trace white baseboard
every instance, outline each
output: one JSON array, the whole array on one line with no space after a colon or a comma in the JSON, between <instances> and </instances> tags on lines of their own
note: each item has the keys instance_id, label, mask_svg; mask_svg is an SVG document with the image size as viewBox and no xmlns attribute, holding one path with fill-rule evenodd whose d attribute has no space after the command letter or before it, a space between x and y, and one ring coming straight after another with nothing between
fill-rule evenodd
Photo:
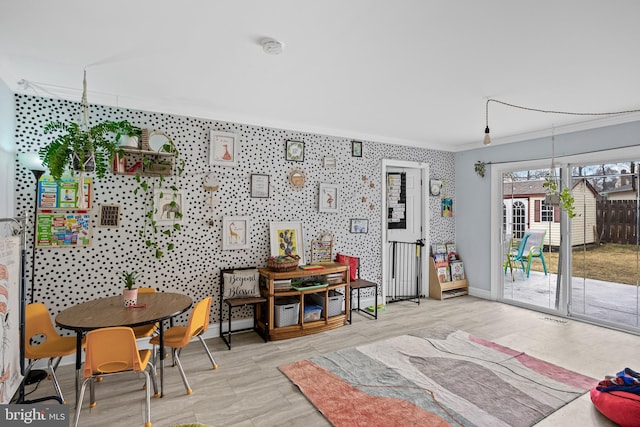
<instances>
[{"instance_id":1,"label":"white baseboard","mask_svg":"<svg viewBox=\"0 0 640 427\"><path fill-rule=\"evenodd\" d=\"M469 295L488 300L492 300L491 293L491 291L470 287L468 289L468 293Z\"/></svg>"}]
</instances>

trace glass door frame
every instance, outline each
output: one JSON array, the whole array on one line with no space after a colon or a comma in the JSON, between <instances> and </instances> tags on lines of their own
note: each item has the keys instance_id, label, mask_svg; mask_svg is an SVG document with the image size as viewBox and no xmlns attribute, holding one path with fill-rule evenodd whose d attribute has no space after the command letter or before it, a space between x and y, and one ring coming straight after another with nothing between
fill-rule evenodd
<instances>
[{"instance_id":1,"label":"glass door frame","mask_svg":"<svg viewBox=\"0 0 640 427\"><path fill-rule=\"evenodd\" d=\"M558 310L552 310L542 307L525 304L510 300L505 300L502 296L504 288L503 259L502 239L501 234L503 230L503 174L519 170L550 168L551 158L526 161L520 161L497 163L492 164L490 173L491 199L491 263L490 267L491 287L491 299L534 310L595 324L613 329L622 330L628 332L639 333L636 329L628 328L618 324L609 324L605 322L595 322L593 319L570 313L570 298L571 276L563 273L560 284ZM631 158L640 159L640 145L618 148L560 157L555 159L555 166L560 168L562 182L570 182L571 177L570 166L574 165L594 163L612 163ZM571 248L570 230L571 225L566 212L561 211L560 231L562 238L561 245L564 254L570 254ZM562 272L572 272L571 256L563 256L561 266Z\"/></svg>"},{"instance_id":2,"label":"glass door frame","mask_svg":"<svg viewBox=\"0 0 640 427\"><path fill-rule=\"evenodd\" d=\"M502 246L502 237L505 232L503 228L503 177L504 173L526 170L551 169L551 158L531 161L508 162L492 165L491 176L491 261L491 295L492 299L509 304L564 317L568 317L567 292L568 287L566 277L562 274L560 290L558 297L559 301L558 310L542 306L529 304L504 297L505 274L503 268L504 264L504 250ZM561 211L560 232L567 233L566 228L569 222L565 212ZM555 166L564 172L567 166L556 159ZM563 258L562 271L571 271L565 269L565 263ZM562 239L561 245L565 245L569 239ZM566 177L562 176L563 183Z\"/></svg>"}]
</instances>

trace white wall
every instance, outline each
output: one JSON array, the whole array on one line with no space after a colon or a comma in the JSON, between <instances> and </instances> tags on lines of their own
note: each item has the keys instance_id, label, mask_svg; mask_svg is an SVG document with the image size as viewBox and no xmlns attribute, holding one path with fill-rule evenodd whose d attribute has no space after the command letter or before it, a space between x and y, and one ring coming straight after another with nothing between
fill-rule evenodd
<instances>
[{"instance_id":1,"label":"white wall","mask_svg":"<svg viewBox=\"0 0 640 427\"><path fill-rule=\"evenodd\" d=\"M456 153L455 165L456 173L456 201L458 208L456 212L456 240L459 247L469 253L465 255L465 269L469 279L470 293L489 298L491 286L490 280L491 270L490 260L491 254L491 192L492 167L489 163L497 163L514 162L551 157L551 138L541 138L502 145L482 146L482 134L478 135L478 149ZM608 149L636 146L640 145L640 121L633 122L555 136L555 156L559 157L591 152L601 152L604 159ZM478 161L487 162L487 173L483 179L474 172L474 164Z\"/></svg>"},{"instance_id":2,"label":"white wall","mask_svg":"<svg viewBox=\"0 0 640 427\"><path fill-rule=\"evenodd\" d=\"M0 80L0 218L11 217L16 215L15 209L14 194L10 189L14 188L15 164L16 155L15 130L16 125L14 95L2 80Z\"/></svg>"}]
</instances>

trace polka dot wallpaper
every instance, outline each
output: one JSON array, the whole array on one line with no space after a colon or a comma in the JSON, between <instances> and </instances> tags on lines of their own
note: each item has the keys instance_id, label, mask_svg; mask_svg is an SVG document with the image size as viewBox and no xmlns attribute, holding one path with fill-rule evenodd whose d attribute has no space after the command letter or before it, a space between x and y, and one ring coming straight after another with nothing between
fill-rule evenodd
<instances>
[{"instance_id":1,"label":"polka dot wallpaper","mask_svg":"<svg viewBox=\"0 0 640 427\"><path fill-rule=\"evenodd\" d=\"M119 276L125 269L142 272L138 286L150 286L162 291L183 292L198 300L208 295L214 295L211 322L218 323L220 268L263 266L270 252L269 225L270 221L302 221L307 259L310 240L326 230L334 235L334 251L362 256L362 278L379 281L381 274L381 159L394 159L429 162L431 177L445 180L445 190L448 197L455 199L453 153L363 141L362 157L351 157L351 139L203 119L105 106L91 105L90 124L106 120L125 120L151 131L162 130L172 138L186 163L183 175L175 178L175 184L186 196L182 229L174 238L175 249L157 260L138 235L143 226L144 199L133 192L137 185L134 176L108 174L104 179L94 179L93 207L90 212L92 220L92 242L90 246L79 248L37 248L35 258L35 300L45 302L53 314L71 305L91 299L120 294L123 286ZM42 132L44 124L54 120L79 120L80 105L75 102L16 94L16 139L18 152L37 151L53 137ZM237 167L227 167L208 164L209 130L232 131L239 135L240 146ZM221 234L222 220L226 216L250 216L250 249L222 250ZM16 163L16 213L33 212L35 182L32 173ZM439 197L429 197L431 241L454 240L454 218L441 218ZM317 203L319 183L337 184L339 188L339 213L319 213ZM120 226L116 228L97 227L98 207L102 204L117 204L121 206ZM250 198L250 174L270 174L270 198ZM304 162L292 162L285 159L285 144L288 139L304 141ZM213 193L218 202L212 208L205 202L212 194L203 188L204 177L210 172L217 176L221 188ZM297 167L303 169L307 179L303 188L297 191L288 182L289 171ZM349 233L350 218L369 218L369 231L365 234ZM335 157L336 168L324 168L324 157ZM238 318L252 316L248 310L237 314Z\"/></svg>"}]
</instances>

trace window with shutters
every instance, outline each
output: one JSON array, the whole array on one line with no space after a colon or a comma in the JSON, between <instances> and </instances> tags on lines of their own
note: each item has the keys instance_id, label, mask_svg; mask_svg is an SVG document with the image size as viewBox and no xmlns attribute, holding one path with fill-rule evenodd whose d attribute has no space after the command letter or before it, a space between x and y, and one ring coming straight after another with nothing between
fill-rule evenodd
<instances>
[{"instance_id":1,"label":"window with shutters","mask_svg":"<svg viewBox=\"0 0 640 427\"><path fill-rule=\"evenodd\" d=\"M540 216L541 222L554 222L554 206L547 204L543 199L540 204Z\"/></svg>"}]
</instances>

